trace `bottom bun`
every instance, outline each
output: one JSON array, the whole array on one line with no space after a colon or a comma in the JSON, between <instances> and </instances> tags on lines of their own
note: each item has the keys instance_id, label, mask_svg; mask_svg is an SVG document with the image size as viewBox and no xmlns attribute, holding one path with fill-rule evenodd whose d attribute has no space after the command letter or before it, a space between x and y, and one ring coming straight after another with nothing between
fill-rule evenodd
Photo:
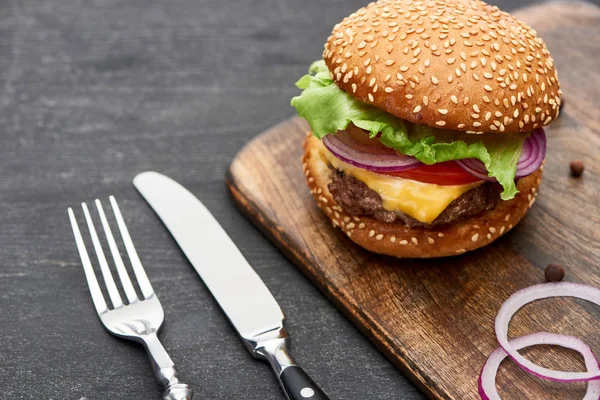
<instances>
[{"instance_id":1,"label":"bottom bun","mask_svg":"<svg viewBox=\"0 0 600 400\"><path fill-rule=\"evenodd\" d=\"M532 174L517 181L518 194L511 200L501 202L493 209L451 224L430 229L422 228L411 228L401 223L387 223L368 216L351 216L336 202L328 189L328 185L331 181L331 169L323 154L325 148L319 140L309 133L304 143L303 168L309 188L318 205L335 226L340 228L353 242L366 249L373 252L403 258L430 258L457 255L485 246L512 229L524 216L535 201L542 174L541 168Z\"/></svg>"}]
</instances>

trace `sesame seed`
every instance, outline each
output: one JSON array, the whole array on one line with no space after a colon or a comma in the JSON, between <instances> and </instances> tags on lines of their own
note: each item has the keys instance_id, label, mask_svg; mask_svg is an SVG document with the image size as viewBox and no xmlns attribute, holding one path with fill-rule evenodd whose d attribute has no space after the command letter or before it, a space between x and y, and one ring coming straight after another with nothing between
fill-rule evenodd
<instances>
[{"instance_id":1,"label":"sesame seed","mask_svg":"<svg viewBox=\"0 0 600 400\"><path fill-rule=\"evenodd\" d=\"M371 93L369 93L368 96L369 101L373 102L374 100L374 99Z\"/></svg>"},{"instance_id":2,"label":"sesame seed","mask_svg":"<svg viewBox=\"0 0 600 400\"><path fill-rule=\"evenodd\" d=\"M496 232L496 228L492 227L489 227L489 232L493 234L494 233Z\"/></svg>"},{"instance_id":3,"label":"sesame seed","mask_svg":"<svg viewBox=\"0 0 600 400\"><path fill-rule=\"evenodd\" d=\"M448 60L447 58L447 62L448 64L452 64L454 63L456 59L454 58L449 58Z\"/></svg>"},{"instance_id":4,"label":"sesame seed","mask_svg":"<svg viewBox=\"0 0 600 400\"><path fill-rule=\"evenodd\" d=\"M439 232L438 234L438 238L439 236L440 238L445 236L444 235L442 232Z\"/></svg>"},{"instance_id":5,"label":"sesame seed","mask_svg":"<svg viewBox=\"0 0 600 400\"><path fill-rule=\"evenodd\" d=\"M369 83L369 87L372 87L375 83L376 82L376 78L372 78Z\"/></svg>"},{"instance_id":6,"label":"sesame seed","mask_svg":"<svg viewBox=\"0 0 600 400\"><path fill-rule=\"evenodd\" d=\"M438 109L438 112L441 114L446 115L448 112L448 110L446 109Z\"/></svg>"},{"instance_id":7,"label":"sesame seed","mask_svg":"<svg viewBox=\"0 0 600 400\"><path fill-rule=\"evenodd\" d=\"M390 66L394 64L395 62L395 60L389 59L385 61L385 65L388 66Z\"/></svg>"},{"instance_id":8,"label":"sesame seed","mask_svg":"<svg viewBox=\"0 0 600 400\"><path fill-rule=\"evenodd\" d=\"M426 107L428 104L428 96L423 96L423 103Z\"/></svg>"},{"instance_id":9,"label":"sesame seed","mask_svg":"<svg viewBox=\"0 0 600 400\"><path fill-rule=\"evenodd\" d=\"M375 239L379 241L383 239L384 235L382 234L377 234L379 235L375 236Z\"/></svg>"},{"instance_id":10,"label":"sesame seed","mask_svg":"<svg viewBox=\"0 0 600 400\"><path fill-rule=\"evenodd\" d=\"M435 125L436 124L438 126L445 126L446 124L446 122L441 120L440 121L436 121Z\"/></svg>"},{"instance_id":11,"label":"sesame seed","mask_svg":"<svg viewBox=\"0 0 600 400\"><path fill-rule=\"evenodd\" d=\"M364 229L366 225L364 223L360 223L358 227L360 229Z\"/></svg>"},{"instance_id":12,"label":"sesame seed","mask_svg":"<svg viewBox=\"0 0 600 400\"><path fill-rule=\"evenodd\" d=\"M369 237L373 237L375 235L375 231L374 230L370 230L369 235Z\"/></svg>"},{"instance_id":13,"label":"sesame seed","mask_svg":"<svg viewBox=\"0 0 600 400\"><path fill-rule=\"evenodd\" d=\"M428 238L428 243L430 244L434 244L435 242L435 240L433 238L429 237Z\"/></svg>"},{"instance_id":14,"label":"sesame seed","mask_svg":"<svg viewBox=\"0 0 600 400\"><path fill-rule=\"evenodd\" d=\"M434 76L432 74L431 79L432 83L436 85L439 83L439 79L438 79Z\"/></svg>"},{"instance_id":15,"label":"sesame seed","mask_svg":"<svg viewBox=\"0 0 600 400\"><path fill-rule=\"evenodd\" d=\"M411 242L415 244L415 245L418 244L418 239L416 237L412 237L411 240Z\"/></svg>"},{"instance_id":16,"label":"sesame seed","mask_svg":"<svg viewBox=\"0 0 600 400\"><path fill-rule=\"evenodd\" d=\"M471 237L472 242L476 242L479 238L479 236L477 233L475 234Z\"/></svg>"},{"instance_id":17,"label":"sesame seed","mask_svg":"<svg viewBox=\"0 0 600 400\"><path fill-rule=\"evenodd\" d=\"M417 112L421 111L421 107L422 106L418 105L414 107L413 112L414 113L419 113Z\"/></svg>"},{"instance_id":18,"label":"sesame seed","mask_svg":"<svg viewBox=\"0 0 600 400\"><path fill-rule=\"evenodd\" d=\"M390 240L393 244L394 243L396 242L396 238L393 234L390 238Z\"/></svg>"},{"instance_id":19,"label":"sesame seed","mask_svg":"<svg viewBox=\"0 0 600 400\"><path fill-rule=\"evenodd\" d=\"M484 89L489 92L491 92L493 90L490 86L486 84L485 86L484 84Z\"/></svg>"},{"instance_id":20,"label":"sesame seed","mask_svg":"<svg viewBox=\"0 0 600 400\"><path fill-rule=\"evenodd\" d=\"M384 89L386 93L391 93L395 90L394 89L390 87L387 87Z\"/></svg>"},{"instance_id":21,"label":"sesame seed","mask_svg":"<svg viewBox=\"0 0 600 400\"><path fill-rule=\"evenodd\" d=\"M406 240L401 240L399 243L402 245L407 245L408 243L408 241Z\"/></svg>"},{"instance_id":22,"label":"sesame seed","mask_svg":"<svg viewBox=\"0 0 600 400\"><path fill-rule=\"evenodd\" d=\"M354 83L353 82L352 87L353 93L356 93L357 87L358 86Z\"/></svg>"}]
</instances>

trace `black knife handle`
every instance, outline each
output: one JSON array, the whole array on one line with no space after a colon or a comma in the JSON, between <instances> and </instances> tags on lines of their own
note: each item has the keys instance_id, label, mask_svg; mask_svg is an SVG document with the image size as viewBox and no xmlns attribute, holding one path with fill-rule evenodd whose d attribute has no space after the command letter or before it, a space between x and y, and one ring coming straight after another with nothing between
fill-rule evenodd
<instances>
[{"instance_id":1,"label":"black knife handle","mask_svg":"<svg viewBox=\"0 0 600 400\"><path fill-rule=\"evenodd\" d=\"M302 368L297 365L291 356L288 351L289 338L282 324L276 329L266 332L262 335L249 339L243 338L243 341L254 357L268 361L276 375L283 390L288 400L330 400L327 396L308 375Z\"/></svg>"},{"instance_id":2,"label":"black knife handle","mask_svg":"<svg viewBox=\"0 0 600 400\"><path fill-rule=\"evenodd\" d=\"M330 400L327 396L308 375L300 366L289 366L282 371L279 378L283 389L286 395L289 400Z\"/></svg>"}]
</instances>

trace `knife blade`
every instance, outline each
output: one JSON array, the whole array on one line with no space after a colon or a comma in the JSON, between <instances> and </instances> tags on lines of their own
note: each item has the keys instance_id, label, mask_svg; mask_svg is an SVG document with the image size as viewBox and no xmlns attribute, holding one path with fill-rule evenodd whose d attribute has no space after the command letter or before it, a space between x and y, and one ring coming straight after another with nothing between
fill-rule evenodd
<instances>
[{"instance_id":1,"label":"knife blade","mask_svg":"<svg viewBox=\"0 0 600 400\"><path fill-rule=\"evenodd\" d=\"M306 373L294 362L287 349L290 340L284 327L284 314L269 290L218 222L201 202L194 195L181 185L170 178L155 172L149 171L137 175L133 182L137 189L163 222L224 312L251 354L256 358L269 362L288 400L314 400L329 399L326 395Z\"/></svg>"}]
</instances>

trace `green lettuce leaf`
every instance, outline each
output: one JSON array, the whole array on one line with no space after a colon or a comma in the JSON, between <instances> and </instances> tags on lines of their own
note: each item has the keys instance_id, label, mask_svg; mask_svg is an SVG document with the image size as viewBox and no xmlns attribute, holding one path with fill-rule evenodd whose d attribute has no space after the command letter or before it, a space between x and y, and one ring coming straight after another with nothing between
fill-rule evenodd
<instances>
[{"instance_id":1,"label":"green lettuce leaf","mask_svg":"<svg viewBox=\"0 0 600 400\"><path fill-rule=\"evenodd\" d=\"M325 135L346 129L351 122L358 127L368 131L372 138L381 133L380 139L383 144L405 155L413 156L427 165L448 161L469 158L476 158L484 163L490 176L496 178L503 188L501 196L503 200L512 199L518 191L515 184L516 167L526 135L496 134L468 135L461 132L438 129L410 123L394 116L376 107L358 101L338 87L333 81L323 59L310 65L309 74L299 79L295 86L304 91L290 101L300 116L308 121L314 135L320 139Z\"/></svg>"}]
</instances>

